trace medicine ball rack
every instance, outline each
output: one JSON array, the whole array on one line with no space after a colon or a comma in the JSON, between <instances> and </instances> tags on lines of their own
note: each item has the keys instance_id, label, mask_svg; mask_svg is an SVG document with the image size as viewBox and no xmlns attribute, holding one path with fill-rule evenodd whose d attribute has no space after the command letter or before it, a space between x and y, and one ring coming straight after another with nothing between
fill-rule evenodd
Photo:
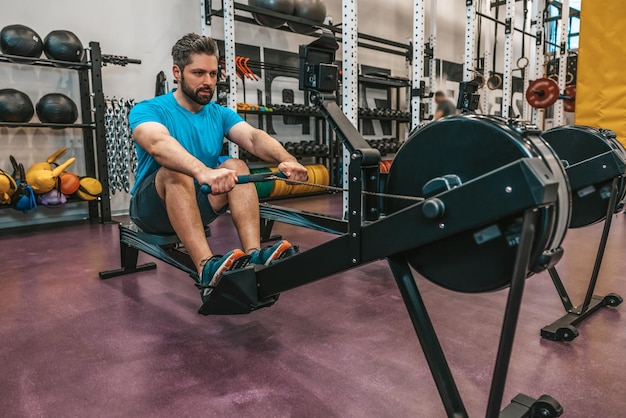
<instances>
[{"instance_id":1,"label":"medicine ball rack","mask_svg":"<svg viewBox=\"0 0 626 418\"><path fill-rule=\"evenodd\" d=\"M140 60L117 55L102 54L99 42L91 41L82 62L71 62L40 58L33 58L0 54L0 63L27 65L74 70L78 73L81 123L68 124L0 122L0 127L15 128L19 127L44 128L75 128L82 129L86 176L97 178L102 183L103 191L99 199L88 201L89 209L88 220L104 223L111 223L111 216L105 130L104 119L105 104L103 92L101 67L108 64L124 66L128 64L141 64ZM0 206L1 209L11 206Z\"/></svg>"}]
</instances>

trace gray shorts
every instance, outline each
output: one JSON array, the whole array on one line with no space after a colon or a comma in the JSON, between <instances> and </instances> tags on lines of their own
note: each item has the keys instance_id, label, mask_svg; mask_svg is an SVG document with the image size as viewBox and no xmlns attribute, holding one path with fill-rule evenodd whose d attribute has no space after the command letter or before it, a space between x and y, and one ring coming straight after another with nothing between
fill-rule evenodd
<instances>
[{"instance_id":1,"label":"gray shorts","mask_svg":"<svg viewBox=\"0 0 626 418\"><path fill-rule=\"evenodd\" d=\"M168 216L165 203L158 195L155 184L155 178L158 170L143 180L136 190L130 201L130 216L133 222L145 232L155 234L167 235L175 233ZM227 208L224 208L218 212L213 209L208 200L207 195L201 192L199 185L196 184L196 198L202 221L205 226L214 220L221 214L225 212Z\"/></svg>"}]
</instances>

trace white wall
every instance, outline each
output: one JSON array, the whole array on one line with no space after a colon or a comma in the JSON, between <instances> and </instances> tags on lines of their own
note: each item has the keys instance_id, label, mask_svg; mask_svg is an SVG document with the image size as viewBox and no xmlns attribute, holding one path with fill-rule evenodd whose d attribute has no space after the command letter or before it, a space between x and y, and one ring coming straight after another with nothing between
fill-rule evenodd
<instances>
[{"instance_id":1,"label":"white wall","mask_svg":"<svg viewBox=\"0 0 626 418\"><path fill-rule=\"evenodd\" d=\"M75 32L86 47L89 41L99 41L103 53L121 55L141 59L143 64L120 67L110 65L103 68L104 95L141 100L154 96L156 73L164 70L172 87L170 50L173 43L188 31L200 32L200 1L176 0L54 0L21 0L12 2L10 7L4 7L0 19L0 27L17 23L27 25L44 37L53 29L66 29ZM10 169L8 155L13 154L27 166L41 160L61 146L67 146L70 150L64 157L76 156L79 161L73 169L80 174L84 167L82 163L82 142L79 130L19 129L0 128L0 168ZM412 2L404 0L358 0L359 31L395 41L406 42L412 37ZM0 64L0 88L12 87L25 91L34 102L44 94L55 91L67 94L78 102L78 87L75 73L71 71L9 64ZM461 63L463 59L465 4L464 0L439 0L437 7L438 41L437 58ZM264 45L296 52L298 44L311 42L310 37L237 22L236 31L237 42ZM359 49L359 63L390 68L393 75L406 76L406 63L403 57ZM52 211L42 208L39 214L24 215L11 210L0 211L0 229L7 223L50 217ZM342 20L341 0L327 0L328 13L336 24ZM113 197L112 206L115 213L127 209L128 196L119 192ZM213 18L212 34L216 38L223 38L222 19ZM86 205L79 205L74 211L86 213ZM53 214L57 217L71 212L64 209ZM430 18L428 7L426 19Z\"/></svg>"}]
</instances>

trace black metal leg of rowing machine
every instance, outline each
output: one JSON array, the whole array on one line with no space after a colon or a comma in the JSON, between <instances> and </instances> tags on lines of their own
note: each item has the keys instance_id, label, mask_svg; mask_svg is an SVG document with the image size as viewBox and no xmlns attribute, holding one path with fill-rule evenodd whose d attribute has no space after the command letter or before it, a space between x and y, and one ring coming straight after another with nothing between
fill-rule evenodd
<instances>
[{"instance_id":1,"label":"black metal leg of rowing machine","mask_svg":"<svg viewBox=\"0 0 626 418\"><path fill-rule=\"evenodd\" d=\"M224 273L217 285L199 309L197 313L205 315L221 315L246 314L259 309L273 305L278 300L279 294L274 295L261 300L258 297L258 288L254 266L250 266L245 268L231 271Z\"/></svg>"},{"instance_id":2,"label":"black metal leg of rowing machine","mask_svg":"<svg viewBox=\"0 0 626 418\"><path fill-rule=\"evenodd\" d=\"M445 408L447 416L460 418L468 416L436 334L406 259L393 256L388 258L388 263L396 281L412 322Z\"/></svg>"},{"instance_id":3,"label":"black metal leg of rowing machine","mask_svg":"<svg viewBox=\"0 0 626 418\"><path fill-rule=\"evenodd\" d=\"M275 241L281 240L282 236L278 234L274 235L271 235L273 226L274 224L274 220L266 219L261 217L260 220L261 239L261 243L265 243Z\"/></svg>"},{"instance_id":4,"label":"black metal leg of rowing machine","mask_svg":"<svg viewBox=\"0 0 626 418\"><path fill-rule=\"evenodd\" d=\"M517 395L510 405L501 412L500 411L517 324L532 250L537 220L537 211L530 210L525 212L516 259L513 270L504 316L488 402L486 414L487 418L505 417L510 418L521 418L558 417L564 411L557 401L548 395L543 395L536 400L523 394ZM522 404L515 400L525 399L529 402ZM519 410L519 406L528 405L527 411L524 407ZM546 403L554 408L546 408Z\"/></svg>"},{"instance_id":5,"label":"black metal leg of rowing machine","mask_svg":"<svg viewBox=\"0 0 626 418\"><path fill-rule=\"evenodd\" d=\"M619 191L619 179L615 178L612 183L611 194L603 229L594 265L586 295L582 305L574 307L570 299L559 275L554 267L549 269L549 273L560 297L566 312L566 314L551 324L542 328L540 334L543 338L555 341L571 341L579 335L575 325L587 318L602 307L615 307L619 305L623 302L623 298L619 295L614 293L610 293L605 296L593 295L598 278L610 230L612 220L617 202Z\"/></svg>"},{"instance_id":6,"label":"black metal leg of rowing machine","mask_svg":"<svg viewBox=\"0 0 626 418\"><path fill-rule=\"evenodd\" d=\"M528 211L525 215L516 262L514 267L496 362L486 414L487 418L502 416L507 418L554 417L560 416L562 410L556 401L546 395L537 400L522 394L518 395L509 406L502 411L503 415L499 414L513 342L533 240L536 213ZM393 273L416 332L446 411L447 416L460 418L468 416L430 319L406 259L399 256L388 257L388 262ZM535 403L540 404L545 398L555 405L555 415L529 415L535 408ZM515 401L525 399L525 403Z\"/></svg>"},{"instance_id":7,"label":"black metal leg of rowing machine","mask_svg":"<svg viewBox=\"0 0 626 418\"><path fill-rule=\"evenodd\" d=\"M99 279L104 280L123 275L144 271L156 269L156 263L152 262L148 262L144 264L137 265L139 251L135 248L121 241L121 228L124 226L120 224L120 252L121 268L117 269L99 272Z\"/></svg>"}]
</instances>

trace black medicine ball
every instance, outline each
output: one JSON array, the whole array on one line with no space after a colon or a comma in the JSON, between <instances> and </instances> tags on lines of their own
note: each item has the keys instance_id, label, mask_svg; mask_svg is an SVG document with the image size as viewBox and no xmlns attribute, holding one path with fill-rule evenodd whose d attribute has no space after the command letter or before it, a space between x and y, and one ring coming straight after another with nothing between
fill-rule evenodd
<instances>
[{"instance_id":1,"label":"black medicine ball","mask_svg":"<svg viewBox=\"0 0 626 418\"><path fill-rule=\"evenodd\" d=\"M73 32L65 30L56 30L49 33L44 40L44 54L50 59L74 62L81 62L83 55L83 47L81 42L77 36Z\"/></svg>"},{"instance_id":2,"label":"black medicine ball","mask_svg":"<svg viewBox=\"0 0 626 418\"><path fill-rule=\"evenodd\" d=\"M0 49L4 54L21 56L26 57L40 57L43 49L43 42L37 33L29 27L18 24L6 26L0 31Z\"/></svg>"},{"instance_id":3,"label":"black medicine ball","mask_svg":"<svg viewBox=\"0 0 626 418\"><path fill-rule=\"evenodd\" d=\"M41 122L46 123L71 124L77 120L78 116L78 110L76 104L68 97L59 93L51 93L42 97L36 105L36 112Z\"/></svg>"},{"instance_id":4,"label":"black medicine ball","mask_svg":"<svg viewBox=\"0 0 626 418\"><path fill-rule=\"evenodd\" d=\"M29 97L24 93L14 89L0 89L0 121L5 122L17 122L22 123L30 121L34 113L33 105Z\"/></svg>"}]
</instances>

